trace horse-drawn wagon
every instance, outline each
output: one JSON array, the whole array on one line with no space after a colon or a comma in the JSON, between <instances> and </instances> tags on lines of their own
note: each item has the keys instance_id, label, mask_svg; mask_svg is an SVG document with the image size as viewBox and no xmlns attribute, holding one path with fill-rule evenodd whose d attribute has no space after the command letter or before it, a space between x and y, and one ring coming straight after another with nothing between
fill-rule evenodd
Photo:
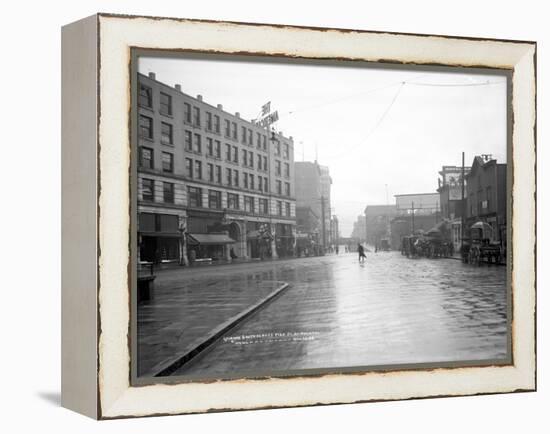
<instances>
[{"instance_id":1,"label":"horse-drawn wagon","mask_svg":"<svg viewBox=\"0 0 550 434\"><path fill-rule=\"evenodd\" d=\"M402 244L401 253L409 257L425 257L429 258L448 257L454 253L453 245L450 239L450 233L448 221L442 221L425 233L420 231L415 234L408 236L402 237Z\"/></svg>"},{"instance_id":2,"label":"horse-drawn wagon","mask_svg":"<svg viewBox=\"0 0 550 434\"><path fill-rule=\"evenodd\" d=\"M493 229L489 224L479 221L472 225L467 233L468 237L463 238L463 241L461 249L461 255L463 262L478 265L482 262L499 264L502 260L502 249L499 243L491 242Z\"/></svg>"}]
</instances>

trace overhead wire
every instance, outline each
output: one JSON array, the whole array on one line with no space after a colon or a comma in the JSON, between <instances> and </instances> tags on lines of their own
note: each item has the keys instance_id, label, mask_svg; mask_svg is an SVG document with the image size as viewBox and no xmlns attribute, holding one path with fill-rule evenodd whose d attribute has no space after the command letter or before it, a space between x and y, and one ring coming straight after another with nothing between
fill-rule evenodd
<instances>
[{"instance_id":1,"label":"overhead wire","mask_svg":"<svg viewBox=\"0 0 550 434\"><path fill-rule=\"evenodd\" d=\"M337 159L345 155L349 154L357 148L363 145L363 143L369 139L383 122L386 117L394 105L404 86L406 82L402 82L393 97L390 103L384 111L374 126L364 139L353 146L349 149L347 149L340 153L329 157L329 160Z\"/></svg>"},{"instance_id":2,"label":"overhead wire","mask_svg":"<svg viewBox=\"0 0 550 434\"><path fill-rule=\"evenodd\" d=\"M334 156L329 157L328 160L336 159L344 155L350 155L353 150L362 145L370 138L383 122L394 105L405 85L444 87L461 87L482 86L505 83L506 81L488 81L480 83L426 83L411 81L402 81L398 83L394 83L383 87L370 90L368 93L392 87L399 83L399 87L388 105L374 126L366 137L354 147ZM341 201L340 200L336 202L349 204L354 203L363 203L358 201L351 201L347 200ZM342 98L338 100L333 100L326 104L331 104L348 98ZM314 109L323 105L318 105L313 107ZM288 114L292 114L294 112L288 112Z\"/></svg>"},{"instance_id":3,"label":"overhead wire","mask_svg":"<svg viewBox=\"0 0 550 434\"><path fill-rule=\"evenodd\" d=\"M374 126L364 139L359 142L353 147L333 156L329 156L328 159L337 159L343 156L350 155L350 151L354 150L360 146L373 135L375 131L379 128L395 103L402 90L405 85L441 87L461 87L484 86L506 83L506 80L502 81L488 81L477 83L431 83L419 82L412 80L404 80L397 83L393 83L383 87L372 89L369 91L361 93L362 94L368 93L393 87L399 84L397 91L387 107L382 114ZM310 109L310 108L304 108L287 113L289 114ZM333 100L325 104L333 104L339 100ZM321 107L324 104L320 104L311 108ZM345 97L340 100L347 99L351 97ZM422 76L428 75L427 73Z\"/></svg>"},{"instance_id":4,"label":"overhead wire","mask_svg":"<svg viewBox=\"0 0 550 434\"><path fill-rule=\"evenodd\" d=\"M396 82L384 86L353 94L354 95L347 95L347 96L335 99L307 107L303 107L283 113L279 118L295 114L296 113L310 110L315 109L329 105L335 104L345 100L354 98L389 88L394 87L402 82Z\"/></svg>"},{"instance_id":5,"label":"overhead wire","mask_svg":"<svg viewBox=\"0 0 550 434\"><path fill-rule=\"evenodd\" d=\"M398 81L391 82L379 87L362 91L356 92L350 95L323 102L324 103L315 104L311 106L295 109L284 113L280 115L280 118L285 116L292 115L298 112L306 111L315 109L340 102L349 99L355 98L399 85L403 83L403 79ZM429 75L431 74L425 73L415 78L415 80Z\"/></svg>"},{"instance_id":6,"label":"overhead wire","mask_svg":"<svg viewBox=\"0 0 550 434\"><path fill-rule=\"evenodd\" d=\"M475 83L428 83L418 82L410 81L412 82L407 82L407 84L419 86L443 87L462 87L483 86L505 83L507 81L490 81Z\"/></svg>"}]
</instances>

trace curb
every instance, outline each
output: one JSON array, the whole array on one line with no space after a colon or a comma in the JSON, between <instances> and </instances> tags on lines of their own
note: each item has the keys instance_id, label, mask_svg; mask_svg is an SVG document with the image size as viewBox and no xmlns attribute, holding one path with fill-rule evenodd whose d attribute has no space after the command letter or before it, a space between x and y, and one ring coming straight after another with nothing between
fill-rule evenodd
<instances>
[{"instance_id":1,"label":"curb","mask_svg":"<svg viewBox=\"0 0 550 434\"><path fill-rule=\"evenodd\" d=\"M302 257L291 256L287 257L280 257L275 259L271 258L265 258L262 260L258 258L246 259L237 259L226 262L226 261L210 263L200 263L187 266L183 266L176 263L164 264L160 266L155 266L155 273L172 270L185 270L189 271L212 267L218 267L242 265L265 263L275 263L285 261L291 261L299 259L315 258L319 258L328 256L332 256L332 254L327 254L325 255Z\"/></svg>"},{"instance_id":2,"label":"curb","mask_svg":"<svg viewBox=\"0 0 550 434\"><path fill-rule=\"evenodd\" d=\"M205 336L197 339L176 355L172 360L158 364L152 369L152 377L161 377L170 375L187 363L196 356L212 345L217 341L226 333L233 328L241 323L260 309L265 306L289 287L289 283L283 283L264 298L243 311L235 315L215 328Z\"/></svg>"}]
</instances>

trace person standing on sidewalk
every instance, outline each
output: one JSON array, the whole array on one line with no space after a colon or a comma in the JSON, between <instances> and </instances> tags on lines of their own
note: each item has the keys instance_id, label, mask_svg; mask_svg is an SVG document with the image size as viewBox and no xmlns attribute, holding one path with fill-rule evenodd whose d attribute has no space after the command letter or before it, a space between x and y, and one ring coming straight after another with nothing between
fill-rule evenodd
<instances>
[{"instance_id":1,"label":"person standing on sidewalk","mask_svg":"<svg viewBox=\"0 0 550 434\"><path fill-rule=\"evenodd\" d=\"M364 260L366 260L366 256L365 254L364 247L360 244L359 243L357 249L359 257L359 262L361 262Z\"/></svg>"}]
</instances>

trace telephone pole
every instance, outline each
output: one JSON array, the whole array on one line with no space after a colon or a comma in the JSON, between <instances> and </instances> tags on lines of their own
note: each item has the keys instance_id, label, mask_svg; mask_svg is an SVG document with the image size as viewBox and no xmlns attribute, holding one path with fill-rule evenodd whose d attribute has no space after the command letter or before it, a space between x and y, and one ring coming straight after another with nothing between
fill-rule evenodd
<instances>
[{"instance_id":1,"label":"telephone pole","mask_svg":"<svg viewBox=\"0 0 550 434\"><path fill-rule=\"evenodd\" d=\"M325 198L323 194L321 197L321 204L322 230L322 234L323 252L326 248L326 232L325 211Z\"/></svg>"},{"instance_id":2,"label":"telephone pole","mask_svg":"<svg viewBox=\"0 0 550 434\"><path fill-rule=\"evenodd\" d=\"M461 236L460 244L462 248L464 242L465 234L465 217L466 213L465 192L465 154L466 153L462 152L462 156L461 179L461 203L462 207L461 212L461 223L460 238Z\"/></svg>"}]
</instances>

